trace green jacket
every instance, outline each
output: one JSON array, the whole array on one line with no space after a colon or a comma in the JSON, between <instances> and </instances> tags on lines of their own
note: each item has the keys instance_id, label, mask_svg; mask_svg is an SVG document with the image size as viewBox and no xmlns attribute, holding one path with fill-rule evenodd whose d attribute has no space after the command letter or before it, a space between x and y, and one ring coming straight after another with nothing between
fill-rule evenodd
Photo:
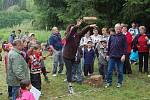
<instances>
[{"instance_id":1,"label":"green jacket","mask_svg":"<svg viewBox=\"0 0 150 100\"><path fill-rule=\"evenodd\" d=\"M8 71L7 76L7 81L9 86L20 86L20 81L24 79L26 79L30 80L30 75L28 66L26 62L20 52L20 51L15 48L11 50L8 54L8 66L7 73Z\"/></svg>"}]
</instances>

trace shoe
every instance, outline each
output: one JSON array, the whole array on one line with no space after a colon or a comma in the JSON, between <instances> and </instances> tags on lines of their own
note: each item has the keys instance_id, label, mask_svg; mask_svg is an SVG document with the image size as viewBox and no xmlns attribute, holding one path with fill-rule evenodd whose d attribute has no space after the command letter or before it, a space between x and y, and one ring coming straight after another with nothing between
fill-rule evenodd
<instances>
[{"instance_id":1,"label":"shoe","mask_svg":"<svg viewBox=\"0 0 150 100\"><path fill-rule=\"evenodd\" d=\"M51 76L55 77L58 75L54 74Z\"/></svg>"},{"instance_id":2,"label":"shoe","mask_svg":"<svg viewBox=\"0 0 150 100\"><path fill-rule=\"evenodd\" d=\"M117 88L120 88L122 85L123 84L117 83Z\"/></svg>"},{"instance_id":3,"label":"shoe","mask_svg":"<svg viewBox=\"0 0 150 100\"><path fill-rule=\"evenodd\" d=\"M64 79L64 82L67 82L67 79Z\"/></svg>"},{"instance_id":4,"label":"shoe","mask_svg":"<svg viewBox=\"0 0 150 100\"><path fill-rule=\"evenodd\" d=\"M0 95L4 94L0 92Z\"/></svg>"},{"instance_id":5,"label":"shoe","mask_svg":"<svg viewBox=\"0 0 150 100\"><path fill-rule=\"evenodd\" d=\"M111 84L110 83L106 83L105 88L107 88L111 86Z\"/></svg>"},{"instance_id":6,"label":"shoe","mask_svg":"<svg viewBox=\"0 0 150 100\"><path fill-rule=\"evenodd\" d=\"M74 91L72 86L68 86L68 91L70 94L74 94Z\"/></svg>"},{"instance_id":7,"label":"shoe","mask_svg":"<svg viewBox=\"0 0 150 100\"><path fill-rule=\"evenodd\" d=\"M58 74L63 75L65 74L62 72Z\"/></svg>"}]
</instances>

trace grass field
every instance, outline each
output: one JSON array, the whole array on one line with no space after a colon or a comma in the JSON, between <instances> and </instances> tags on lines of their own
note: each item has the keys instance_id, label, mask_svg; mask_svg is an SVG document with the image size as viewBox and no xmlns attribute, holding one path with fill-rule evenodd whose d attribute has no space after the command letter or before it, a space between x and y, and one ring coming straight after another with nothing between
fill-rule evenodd
<instances>
[{"instance_id":1,"label":"grass field","mask_svg":"<svg viewBox=\"0 0 150 100\"><path fill-rule=\"evenodd\" d=\"M80 85L75 83L73 85L75 90L75 94L73 95L68 95L67 89L67 85L64 81L65 77L65 75L59 75L56 77L52 77L51 73L48 74L50 81L50 83L45 82L43 76L42 79L42 93L41 100L150 100L150 78L148 78L146 74L144 74L138 73L138 69L137 65L134 65L133 67L132 65L133 73L132 77L128 77L127 75L124 76L124 80L123 87L119 88L120 89L116 88L116 76L113 77L113 86L107 89L103 87L99 88L95 88L87 85L85 84ZM0 62L0 92L4 93L2 94L4 95L0 95L0 100L8 100L7 97L7 85L5 80L6 80L5 70L3 62ZM42 31L35 31L37 30L31 31L34 29L30 28L32 29L27 29L27 31L36 33L38 35L36 35L39 41L45 41L48 39L49 35L50 32ZM0 37L4 40L8 39L9 34L12 29L8 28L9 29L4 29L0 30ZM48 71L51 71L52 69L52 57L51 57L45 61L46 66ZM97 62L95 62L95 74L98 74L98 69ZM19 29L18 28L13 28L13 30ZM22 30L25 31L25 29ZM19 27L20 30L21 28ZM65 74L65 69L64 72Z\"/></svg>"},{"instance_id":2,"label":"grass field","mask_svg":"<svg viewBox=\"0 0 150 100\"><path fill-rule=\"evenodd\" d=\"M114 75L113 80L114 80L113 85L112 87L108 88L107 89L103 87L99 88L95 88L87 85L85 84L80 85L75 83L73 85L75 90L75 94L73 95L68 95L67 90L67 85L63 80L65 79L65 75L59 75L56 77L52 77L52 75L50 74L48 75L50 80L50 83L45 82L43 77L42 80L42 94L41 100L150 100L150 78L148 78L146 74L142 74L137 72L137 66L133 66L133 76L131 77L127 77L129 76L125 75L124 80L123 87L119 88L120 89L116 88L116 78ZM1 81L0 84L0 92L4 93L0 97L1 98L0 100L7 100L7 86L5 80L5 69L3 65L3 63L1 63L0 70L1 75L0 76ZM45 61L47 69L47 70L51 71L52 67L52 59L50 58ZM98 74L97 69L98 71L98 67L96 63L95 64L95 74Z\"/></svg>"}]
</instances>

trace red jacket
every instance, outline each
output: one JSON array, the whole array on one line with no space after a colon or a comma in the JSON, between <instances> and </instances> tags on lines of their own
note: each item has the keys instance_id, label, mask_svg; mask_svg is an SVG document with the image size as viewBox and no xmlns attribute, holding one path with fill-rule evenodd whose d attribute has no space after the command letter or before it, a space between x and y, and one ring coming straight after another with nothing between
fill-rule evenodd
<instances>
[{"instance_id":1,"label":"red jacket","mask_svg":"<svg viewBox=\"0 0 150 100\"><path fill-rule=\"evenodd\" d=\"M131 51L132 47L131 49L132 43L132 36L130 32L128 32L126 33L127 45L127 49L128 53L131 53Z\"/></svg>"},{"instance_id":2,"label":"red jacket","mask_svg":"<svg viewBox=\"0 0 150 100\"><path fill-rule=\"evenodd\" d=\"M147 43L147 38L146 40L147 36L145 33L144 35L140 35L138 39L138 45L137 43L138 51L139 52L149 52L148 44Z\"/></svg>"}]
</instances>

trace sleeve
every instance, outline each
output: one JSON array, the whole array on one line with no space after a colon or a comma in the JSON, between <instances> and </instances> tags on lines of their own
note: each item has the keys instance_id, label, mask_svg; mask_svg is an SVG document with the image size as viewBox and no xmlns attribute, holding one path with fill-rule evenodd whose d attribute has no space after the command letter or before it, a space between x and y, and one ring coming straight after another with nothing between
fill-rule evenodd
<instances>
[{"instance_id":1,"label":"sleeve","mask_svg":"<svg viewBox=\"0 0 150 100\"><path fill-rule=\"evenodd\" d=\"M84 34L86 34L89 30L94 29L88 25L88 26L85 27L77 34L80 35L81 37L84 36Z\"/></svg>"},{"instance_id":2,"label":"sleeve","mask_svg":"<svg viewBox=\"0 0 150 100\"><path fill-rule=\"evenodd\" d=\"M127 39L125 35L124 34L123 43L123 55L126 55L127 53Z\"/></svg>"},{"instance_id":3,"label":"sleeve","mask_svg":"<svg viewBox=\"0 0 150 100\"><path fill-rule=\"evenodd\" d=\"M106 55L109 56L110 52L111 39L112 36L111 35L108 42L108 46Z\"/></svg>"},{"instance_id":4,"label":"sleeve","mask_svg":"<svg viewBox=\"0 0 150 100\"><path fill-rule=\"evenodd\" d=\"M66 39L70 39L70 37L77 33L78 27L76 26L74 26L71 31L72 32L67 33L66 35Z\"/></svg>"},{"instance_id":5,"label":"sleeve","mask_svg":"<svg viewBox=\"0 0 150 100\"><path fill-rule=\"evenodd\" d=\"M55 42L53 37L51 36L49 39L49 44L52 46L54 46Z\"/></svg>"},{"instance_id":6,"label":"sleeve","mask_svg":"<svg viewBox=\"0 0 150 100\"><path fill-rule=\"evenodd\" d=\"M16 58L12 58L12 66L13 72L18 79L21 80L25 79L24 68L22 68L26 66L23 66L20 56L15 57L17 56L14 57Z\"/></svg>"}]
</instances>

